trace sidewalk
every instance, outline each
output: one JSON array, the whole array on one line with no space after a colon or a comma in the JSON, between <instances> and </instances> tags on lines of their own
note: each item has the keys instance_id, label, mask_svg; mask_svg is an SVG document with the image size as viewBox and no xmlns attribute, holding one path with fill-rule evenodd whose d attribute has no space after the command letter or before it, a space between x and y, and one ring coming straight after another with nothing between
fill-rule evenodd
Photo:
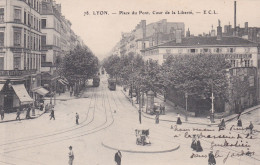
<instances>
[{"instance_id":1,"label":"sidewalk","mask_svg":"<svg viewBox=\"0 0 260 165\"><path fill-rule=\"evenodd\" d=\"M63 101L75 99L80 98L85 90L85 89L81 91L78 97L76 96L74 96L70 97L70 95L69 91L64 92L66 93L57 94L55 99L58 100ZM38 109L35 109L35 113L34 117L32 114L32 110L31 109L30 116L31 117L30 119L26 119L26 111L21 111L20 118L22 120L26 120L35 119L43 115L45 112L44 110L42 111ZM16 121L16 112L12 112L14 113L5 113L4 118L4 120L1 120L0 118L0 124L3 123L7 122L18 121L17 119ZM44 97L45 102L45 106L47 104L50 104L50 97ZM54 105L54 98L52 98L52 102Z\"/></svg>"},{"instance_id":2,"label":"sidewalk","mask_svg":"<svg viewBox=\"0 0 260 165\"><path fill-rule=\"evenodd\" d=\"M30 113L30 118L28 119L24 118L26 117L26 111L21 111L20 118L22 120L28 120L37 118L44 114L44 111L40 111L39 109L35 109L35 114L33 117L32 113L32 109ZM15 121L19 121L20 120L16 120L16 112L12 112L14 113L5 113L4 118L4 120L0 120L0 124L2 123Z\"/></svg>"},{"instance_id":3,"label":"sidewalk","mask_svg":"<svg viewBox=\"0 0 260 165\"><path fill-rule=\"evenodd\" d=\"M74 96L74 93L71 97L70 94L70 92L68 91L63 92L65 93L61 93L59 96L59 93L56 93L55 100L58 101L64 101L76 99L80 98L84 92L87 88L86 86L86 88L81 91L80 91L78 96ZM44 97L45 105L48 103L49 105L50 103L51 97ZM52 97L52 104L54 104L54 97Z\"/></svg>"},{"instance_id":4,"label":"sidewalk","mask_svg":"<svg viewBox=\"0 0 260 165\"><path fill-rule=\"evenodd\" d=\"M185 116L183 113L186 111L180 107L176 107L172 101L166 100L166 102L164 102L165 108L165 114L167 115L160 115L160 121L175 122L176 122L177 118L177 114L178 112L181 116L181 121L184 123L194 124L205 125L217 125L219 124L218 120L220 119L215 119L215 123L211 123L209 119L204 117L194 117L188 116L188 121L185 121ZM155 115L151 115L146 113L145 111L146 107L144 106L142 109L142 116L148 118L155 120ZM260 105L244 110L241 115L248 113L252 111L260 108ZM236 118L237 116L237 114L234 114L224 117L225 121L230 121ZM157 97L154 97L154 102L161 103L163 102L163 96L161 96L157 94ZM128 95L128 91L125 92L123 89L121 89L122 93L127 97L130 102L132 102L132 99ZM134 104L133 104L138 110L139 105L135 103L136 98L134 98Z\"/></svg>"}]
</instances>

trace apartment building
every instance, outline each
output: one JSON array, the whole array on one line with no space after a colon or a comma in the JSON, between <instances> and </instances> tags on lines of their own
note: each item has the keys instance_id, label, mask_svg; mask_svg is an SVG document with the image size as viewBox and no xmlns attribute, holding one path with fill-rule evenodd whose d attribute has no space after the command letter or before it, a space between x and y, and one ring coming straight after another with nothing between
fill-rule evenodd
<instances>
[{"instance_id":1,"label":"apartment building","mask_svg":"<svg viewBox=\"0 0 260 165\"><path fill-rule=\"evenodd\" d=\"M25 104L29 104L33 103L33 98L37 97L36 93L39 88L40 91L41 74L40 76L41 68L41 31L40 22L41 18L40 11L40 0L1 0L0 3L0 106L3 106L6 112L11 112L15 108Z\"/></svg>"}]
</instances>

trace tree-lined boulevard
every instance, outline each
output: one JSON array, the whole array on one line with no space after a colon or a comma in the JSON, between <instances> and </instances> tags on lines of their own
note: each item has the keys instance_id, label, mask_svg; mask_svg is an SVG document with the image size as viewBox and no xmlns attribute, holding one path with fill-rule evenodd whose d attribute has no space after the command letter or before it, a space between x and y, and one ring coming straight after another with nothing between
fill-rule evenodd
<instances>
[{"instance_id":1,"label":"tree-lined boulevard","mask_svg":"<svg viewBox=\"0 0 260 165\"><path fill-rule=\"evenodd\" d=\"M68 164L68 158L69 146L73 146L73 149L75 157L74 164L115 164L114 159L114 154L118 148L122 153L122 164L126 165L139 164L160 164L163 159L163 164L170 164L174 163L185 164L207 164L208 159L207 156L211 149L214 153L217 164L258 164L259 152L259 141L258 132L254 132L251 139L251 135L246 138L246 131L237 129L236 124L236 119L226 122L226 129L219 131L217 125L208 126L207 122L205 125L184 123L180 126L173 122L160 121L160 124L155 124L154 117L144 113L142 117L142 122L141 127L150 129L150 134L151 146L142 146L136 145L135 129L141 128L138 119L138 111L126 97L128 93L124 91L122 87L117 87L117 91L110 91L107 87L107 77L102 74L99 88L95 88L91 87L91 80L88 86L79 98L70 98L68 93L63 94L63 99L57 101L57 105L54 107L56 120L49 120L49 112L36 119L19 121L0 124L1 132L6 132L0 135L0 143L1 147L0 160L0 164ZM243 122L243 128L247 127L250 121L259 124L259 110L255 110L248 114L240 115ZM199 135L203 152L192 151L191 147L192 137L194 133ZM79 115L79 125L76 125L75 120L76 111ZM167 116L168 111L175 111L172 109L167 109L165 117ZM258 125L256 124L254 130L258 130ZM171 118L176 121L176 116ZM237 138L239 134L242 138ZM184 117L180 118L184 121Z\"/></svg>"}]
</instances>

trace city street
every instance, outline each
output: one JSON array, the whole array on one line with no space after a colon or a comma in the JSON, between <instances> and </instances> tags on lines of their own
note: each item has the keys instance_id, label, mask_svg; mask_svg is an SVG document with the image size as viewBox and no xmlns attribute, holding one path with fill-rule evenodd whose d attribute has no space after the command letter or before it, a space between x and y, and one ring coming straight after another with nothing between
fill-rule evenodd
<instances>
[{"instance_id":1,"label":"city street","mask_svg":"<svg viewBox=\"0 0 260 165\"><path fill-rule=\"evenodd\" d=\"M122 164L126 165L141 164L160 164L161 160L170 164L176 163L183 164L207 164L207 156L211 148L211 143L217 144L224 144L224 140L226 139L228 143L233 144L238 140L238 144L247 144L251 147L231 147L223 146L213 147L213 151L218 155L216 158L217 164L250 164L254 165L259 164L259 144L259 136L255 132L252 139L246 139L244 131L240 131L233 129L229 132L229 128L233 125L237 125L235 120L227 124L227 129L219 132L216 126L184 124L175 128L175 123L163 122L156 124L153 119L142 118L142 127L149 129L150 133L151 146L137 146L135 143L135 129L140 128L138 118L138 113L137 109L133 107L122 92L119 86L116 91L108 91L106 77L102 76L100 86L96 88L90 87L86 89L81 98L68 100L57 100L57 104L55 107L55 120L49 120L49 112L34 120L18 121L0 124L0 130L5 133L0 135L0 164L11 164L26 165L37 164L41 165L46 164L67 164L68 158L69 146L72 145L75 157L74 164L85 164L102 165L115 164L114 157L115 149L120 149L122 152ZM188 138L187 135L200 134L214 136L224 135L230 137L236 137L233 139L227 138L201 138L202 152L197 153L190 148L192 138ZM259 110L253 112L246 117L242 116L243 124L247 125L250 119L255 123L255 128L259 126ZM239 156L237 155L241 150L255 152L250 156L243 155ZM75 122L75 112L79 113L79 126ZM237 138L239 131L242 139ZM232 152L236 155L231 156ZM173 124L173 129L170 128Z\"/></svg>"}]
</instances>

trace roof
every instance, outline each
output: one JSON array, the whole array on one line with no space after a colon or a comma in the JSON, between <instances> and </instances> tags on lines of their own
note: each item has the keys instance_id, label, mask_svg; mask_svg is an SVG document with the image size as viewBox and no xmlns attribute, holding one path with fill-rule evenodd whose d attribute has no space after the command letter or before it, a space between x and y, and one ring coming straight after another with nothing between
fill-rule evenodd
<instances>
[{"instance_id":1,"label":"roof","mask_svg":"<svg viewBox=\"0 0 260 165\"><path fill-rule=\"evenodd\" d=\"M182 38L182 42L180 43L176 43L176 40L174 40L149 48L147 48L147 50L159 47L187 47L202 46L258 46L258 44L254 42L242 38L236 37L225 37L223 35L221 40L217 40L217 37L199 37L195 36L197 37L190 37Z\"/></svg>"}]
</instances>

